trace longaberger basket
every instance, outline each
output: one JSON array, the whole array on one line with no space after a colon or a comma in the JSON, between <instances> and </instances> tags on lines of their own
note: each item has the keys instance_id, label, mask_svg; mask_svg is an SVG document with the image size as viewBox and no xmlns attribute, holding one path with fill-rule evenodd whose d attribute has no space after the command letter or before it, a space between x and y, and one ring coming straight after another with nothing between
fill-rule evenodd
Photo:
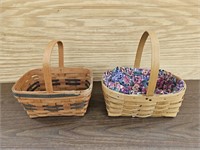
<instances>
[{"instance_id":1,"label":"longaberger basket","mask_svg":"<svg viewBox=\"0 0 200 150\"><path fill-rule=\"evenodd\" d=\"M50 42L45 50L44 54L43 63L43 68L39 69L35 69L30 71L25 74L16 82L12 88L12 91L14 95L23 106L30 118L50 116L83 116L86 112L91 95L93 83L93 78L92 73L89 69L83 68L64 68L63 46L63 42L54 40ZM50 58L53 47L58 43L59 57L59 67L50 67Z\"/></svg>"},{"instance_id":2,"label":"longaberger basket","mask_svg":"<svg viewBox=\"0 0 200 150\"><path fill-rule=\"evenodd\" d=\"M147 85L146 94L125 94L114 90L116 85L115 83L112 90L105 84L104 79L103 77L102 82L102 87L106 105L107 113L108 111L108 116L121 116L144 117L151 117L149 116L156 117L175 117L179 111L179 107L181 106L184 94L186 89L186 85L185 82L178 77L174 75L172 76L177 80L181 80L183 84L183 88L177 92L176 93L160 94L155 94L155 90L158 78L159 68L159 43L157 38L155 32L150 31L150 32L146 31L142 36L138 46L135 62L134 66L134 70L140 67L140 63L143 50L146 39L147 39L149 35L151 40L152 46L151 67L149 81Z\"/></svg>"}]
</instances>

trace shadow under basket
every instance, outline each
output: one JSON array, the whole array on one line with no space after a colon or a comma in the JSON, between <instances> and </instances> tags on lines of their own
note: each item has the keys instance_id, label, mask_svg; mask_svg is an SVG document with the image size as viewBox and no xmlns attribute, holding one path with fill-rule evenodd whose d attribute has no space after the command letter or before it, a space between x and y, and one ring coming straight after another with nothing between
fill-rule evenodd
<instances>
[{"instance_id":1,"label":"shadow under basket","mask_svg":"<svg viewBox=\"0 0 200 150\"><path fill-rule=\"evenodd\" d=\"M59 59L61 63L59 63L59 67L51 68L48 66L49 71L46 71L44 67L40 69L35 69L28 72L21 77L15 84L12 89L14 95L23 106L30 118L52 116L82 116L86 113L88 105L91 95L93 83L92 73L89 69L83 68L65 68L62 63L62 59ZM56 40L52 42L50 42L51 48L56 44ZM63 45L59 40L58 44Z\"/></svg>"}]
</instances>

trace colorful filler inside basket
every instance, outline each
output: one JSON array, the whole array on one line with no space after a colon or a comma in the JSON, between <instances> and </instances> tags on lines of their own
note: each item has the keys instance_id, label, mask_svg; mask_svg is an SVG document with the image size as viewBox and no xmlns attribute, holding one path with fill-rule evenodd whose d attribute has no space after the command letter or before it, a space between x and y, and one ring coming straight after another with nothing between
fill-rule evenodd
<instances>
[{"instance_id":1,"label":"colorful filler inside basket","mask_svg":"<svg viewBox=\"0 0 200 150\"><path fill-rule=\"evenodd\" d=\"M93 83L93 78L92 73L89 69L85 68L68 68L64 67L63 44L61 41L56 41L54 40L49 43L44 53L43 64L43 68L37 69L32 70L23 75L15 84L12 89L14 95L23 106L30 118L52 116L83 116L86 112L91 95ZM59 57L59 67L50 67L50 58L53 47L58 43Z\"/></svg>"},{"instance_id":2,"label":"colorful filler inside basket","mask_svg":"<svg viewBox=\"0 0 200 150\"><path fill-rule=\"evenodd\" d=\"M186 89L186 85L184 81L180 78L165 70L159 69L159 43L157 38L155 32L146 32L142 36L138 47L135 61L134 68L126 67L117 67L112 70L109 70L103 74L102 85L107 111L109 116L121 116L144 117L175 117L179 111L180 106L181 106L184 94ZM145 43L148 36L150 36L152 44L152 56L151 69L146 69L140 68L140 64L143 48Z\"/></svg>"}]
</instances>

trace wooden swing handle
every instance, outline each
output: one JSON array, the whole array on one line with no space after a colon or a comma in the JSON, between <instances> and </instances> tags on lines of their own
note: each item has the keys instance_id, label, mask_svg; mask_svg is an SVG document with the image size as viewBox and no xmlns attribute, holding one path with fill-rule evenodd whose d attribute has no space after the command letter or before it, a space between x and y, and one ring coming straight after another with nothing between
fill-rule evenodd
<instances>
[{"instance_id":1,"label":"wooden swing handle","mask_svg":"<svg viewBox=\"0 0 200 150\"><path fill-rule=\"evenodd\" d=\"M51 71L50 60L52 52L53 49L56 44L58 45L59 55L59 68L63 68L64 66L64 59L63 52L64 54L63 49L64 49L63 44L61 41L54 40L50 42L49 42L44 52L43 61L43 72L44 76L45 86L47 93L51 93L53 92L52 79Z\"/></svg>"},{"instance_id":2,"label":"wooden swing handle","mask_svg":"<svg viewBox=\"0 0 200 150\"><path fill-rule=\"evenodd\" d=\"M146 95L149 96L153 96L155 90L158 77L160 62L160 53L159 42L155 32L151 31L145 31L142 36L139 43L135 59L134 68L140 68L140 64L143 50L144 46L145 43L148 37L149 36L151 40L152 45L151 52L151 70L149 82Z\"/></svg>"}]
</instances>

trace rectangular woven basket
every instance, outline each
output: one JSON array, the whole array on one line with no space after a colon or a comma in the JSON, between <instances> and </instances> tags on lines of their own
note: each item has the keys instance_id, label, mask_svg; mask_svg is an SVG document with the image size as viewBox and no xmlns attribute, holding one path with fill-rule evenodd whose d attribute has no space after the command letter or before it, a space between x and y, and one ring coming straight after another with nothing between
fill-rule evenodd
<instances>
[{"instance_id":1,"label":"rectangular woven basket","mask_svg":"<svg viewBox=\"0 0 200 150\"><path fill-rule=\"evenodd\" d=\"M140 68L140 63L144 45L148 36L150 36L152 45L151 73L148 86L146 95L138 94L140 95L132 94L126 94L120 93L110 89L104 84L103 79L102 82L102 87L107 110L108 114L108 116L121 116L144 117L175 117L179 111L179 109L182 103L184 94L185 94L186 86L185 81L184 84L184 88L178 92L177 93L163 94L164 95L154 94L154 93L158 77L159 67L159 42L155 33L156 32L150 31L146 31L142 36L138 46L135 62L134 68ZM180 78L174 75L179 81L181 79Z\"/></svg>"},{"instance_id":2,"label":"rectangular woven basket","mask_svg":"<svg viewBox=\"0 0 200 150\"><path fill-rule=\"evenodd\" d=\"M14 95L23 106L30 118L52 116L83 116L86 112L91 95L93 83L93 76L91 70L84 68L68 68L64 67L63 50L63 42L54 40L49 43L44 53L43 64L43 68L39 69L35 69L30 71L25 74L16 82L12 88L12 91ZM59 57L59 67L50 67L50 58L53 47L58 43Z\"/></svg>"}]
</instances>

